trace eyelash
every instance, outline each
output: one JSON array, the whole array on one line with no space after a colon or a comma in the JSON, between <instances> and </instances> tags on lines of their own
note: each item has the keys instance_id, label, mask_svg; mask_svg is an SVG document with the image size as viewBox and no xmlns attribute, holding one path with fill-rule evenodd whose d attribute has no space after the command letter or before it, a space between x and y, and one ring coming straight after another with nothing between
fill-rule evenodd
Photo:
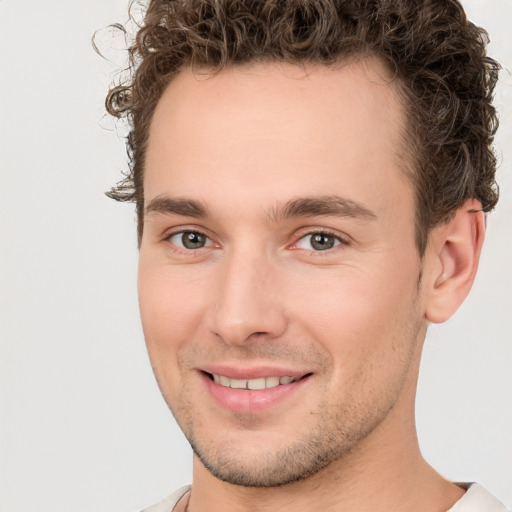
<instances>
[{"instance_id":1,"label":"eyelash","mask_svg":"<svg viewBox=\"0 0 512 512\"><path fill-rule=\"evenodd\" d=\"M169 244L173 251L189 256L202 252L202 249L207 249L212 246L216 245L212 238L205 233L197 229L183 229L183 228L171 232L166 235L163 240L170 243ZM182 236L188 233L198 235L206 238L206 245L202 247L194 249L190 249L178 246L176 243L172 242L173 237L181 235Z\"/></svg>"},{"instance_id":2,"label":"eyelash","mask_svg":"<svg viewBox=\"0 0 512 512\"><path fill-rule=\"evenodd\" d=\"M350 243L338 234L324 228L325 229L317 229L302 233L291 246L288 246L289 249L295 250L306 251L317 257L322 257L332 255L333 251L341 250ZM181 228L166 235L163 240L168 242L173 251L189 256L196 254L200 254L202 250L217 245L207 234L200 230L194 229L185 229ZM309 249L297 247L300 242L306 238L318 235L335 238L335 246L322 250ZM181 247L172 241L173 237L186 234L187 233L194 234L202 236L206 238L206 245L202 247L189 249Z\"/></svg>"},{"instance_id":3,"label":"eyelash","mask_svg":"<svg viewBox=\"0 0 512 512\"><path fill-rule=\"evenodd\" d=\"M343 248L349 244L349 242L338 234L325 228L319 229L314 229L301 234L296 240L290 248L294 250L299 250L308 252L316 257L325 257L333 254L334 251L343 250ZM323 250L305 249L297 247L298 243L308 237L312 237L314 235L319 235L326 236L334 238L337 243L331 248L325 249Z\"/></svg>"}]
</instances>

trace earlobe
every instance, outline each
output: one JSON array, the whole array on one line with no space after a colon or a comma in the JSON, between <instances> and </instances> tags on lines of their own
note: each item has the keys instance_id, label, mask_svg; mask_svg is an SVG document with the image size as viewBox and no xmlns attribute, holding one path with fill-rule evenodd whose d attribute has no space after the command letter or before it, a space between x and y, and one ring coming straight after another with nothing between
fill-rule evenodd
<instances>
[{"instance_id":1,"label":"earlobe","mask_svg":"<svg viewBox=\"0 0 512 512\"><path fill-rule=\"evenodd\" d=\"M427 290L425 314L428 321L435 323L441 323L449 319L460 306L467 296L474 281L485 234L485 216L481 209L480 201L468 200L463 206L456 211L450 221L436 228L431 234L426 261L429 266L429 272L425 273Z\"/></svg>"}]
</instances>

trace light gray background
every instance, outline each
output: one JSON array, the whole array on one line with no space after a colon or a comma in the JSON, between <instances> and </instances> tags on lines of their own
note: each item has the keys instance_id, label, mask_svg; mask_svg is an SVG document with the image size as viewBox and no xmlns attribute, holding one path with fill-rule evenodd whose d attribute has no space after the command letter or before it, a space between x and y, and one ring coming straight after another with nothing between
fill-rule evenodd
<instances>
[{"instance_id":1,"label":"light gray background","mask_svg":"<svg viewBox=\"0 0 512 512\"><path fill-rule=\"evenodd\" d=\"M94 30L126 18L126 0L52 1L0 0L0 150L1 340L0 373L1 379L0 512L110 512L138 510L191 480L190 451L159 394L147 359L138 314L136 291L136 246L133 206L117 204L103 196L125 167L124 147L108 120L103 120L103 99L112 69L91 50L90 39ZM428 460L446 476L458 481L478 480L512 506L512 226L512 76L504 70L496 101L501 113L501 131L497 141L500 160L501 204L491 216L480 271L472 295L452 321L431 329L424 356L418 399L418 426L422 449ZM487 28L492 38L492 53L508 70L512 69L512 0L464 0L470 18ZM114 48L109 57L119 58Z\"/></svg>"}]
</instances>

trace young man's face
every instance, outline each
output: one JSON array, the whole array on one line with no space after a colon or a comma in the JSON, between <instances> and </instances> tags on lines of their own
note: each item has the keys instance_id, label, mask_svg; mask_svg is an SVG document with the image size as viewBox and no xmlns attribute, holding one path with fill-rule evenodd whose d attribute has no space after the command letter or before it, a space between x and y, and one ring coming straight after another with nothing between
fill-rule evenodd
<instances>
[{"instance_id":1,"label":"young man's face","mask_svg":"<svg viewBox=\"0 0 512 512\"><path fill-rule=\"evenodd\" d=\"M162 393L203 464L217 477L241 485L267 486L285 483L311 475L333 462L358 453L358 449L402 435L413 420L414 385L425 326L422 292L418 282L422 266L414 241L414 204L412 187L401 170L401 135L405 119L393 85L387 85L384 68L374 60L334 69L311 67L306 70L270 64L227 70L210 79L184 70L168 87L156 109L150 133L144 182L146 213L140 253L139 290L143 325L151 361Z\"/></svg>"}]
</instances>

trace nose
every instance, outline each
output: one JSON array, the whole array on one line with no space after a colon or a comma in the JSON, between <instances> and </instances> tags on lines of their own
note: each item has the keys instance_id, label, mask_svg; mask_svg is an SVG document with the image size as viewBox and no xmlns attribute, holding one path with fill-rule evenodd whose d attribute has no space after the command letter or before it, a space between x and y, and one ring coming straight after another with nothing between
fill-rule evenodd
<instances>
[{"instance_id":1,"label":"nose","mask_svg":"<svg viewBox=\"0 0 512 512\"><path fill-rule=\"evenodd\" d=\"M222 262L216 281L216 289L208 316L209 329L227 344L232 345L244 344L262 337L266 339L276 338L283 334L287 326L287 321L284 306L281 302L280 283L277 270L268 259L261 255L250 254L251 251L239 252L231 255Z\"/></svg>"}]
</instances>

